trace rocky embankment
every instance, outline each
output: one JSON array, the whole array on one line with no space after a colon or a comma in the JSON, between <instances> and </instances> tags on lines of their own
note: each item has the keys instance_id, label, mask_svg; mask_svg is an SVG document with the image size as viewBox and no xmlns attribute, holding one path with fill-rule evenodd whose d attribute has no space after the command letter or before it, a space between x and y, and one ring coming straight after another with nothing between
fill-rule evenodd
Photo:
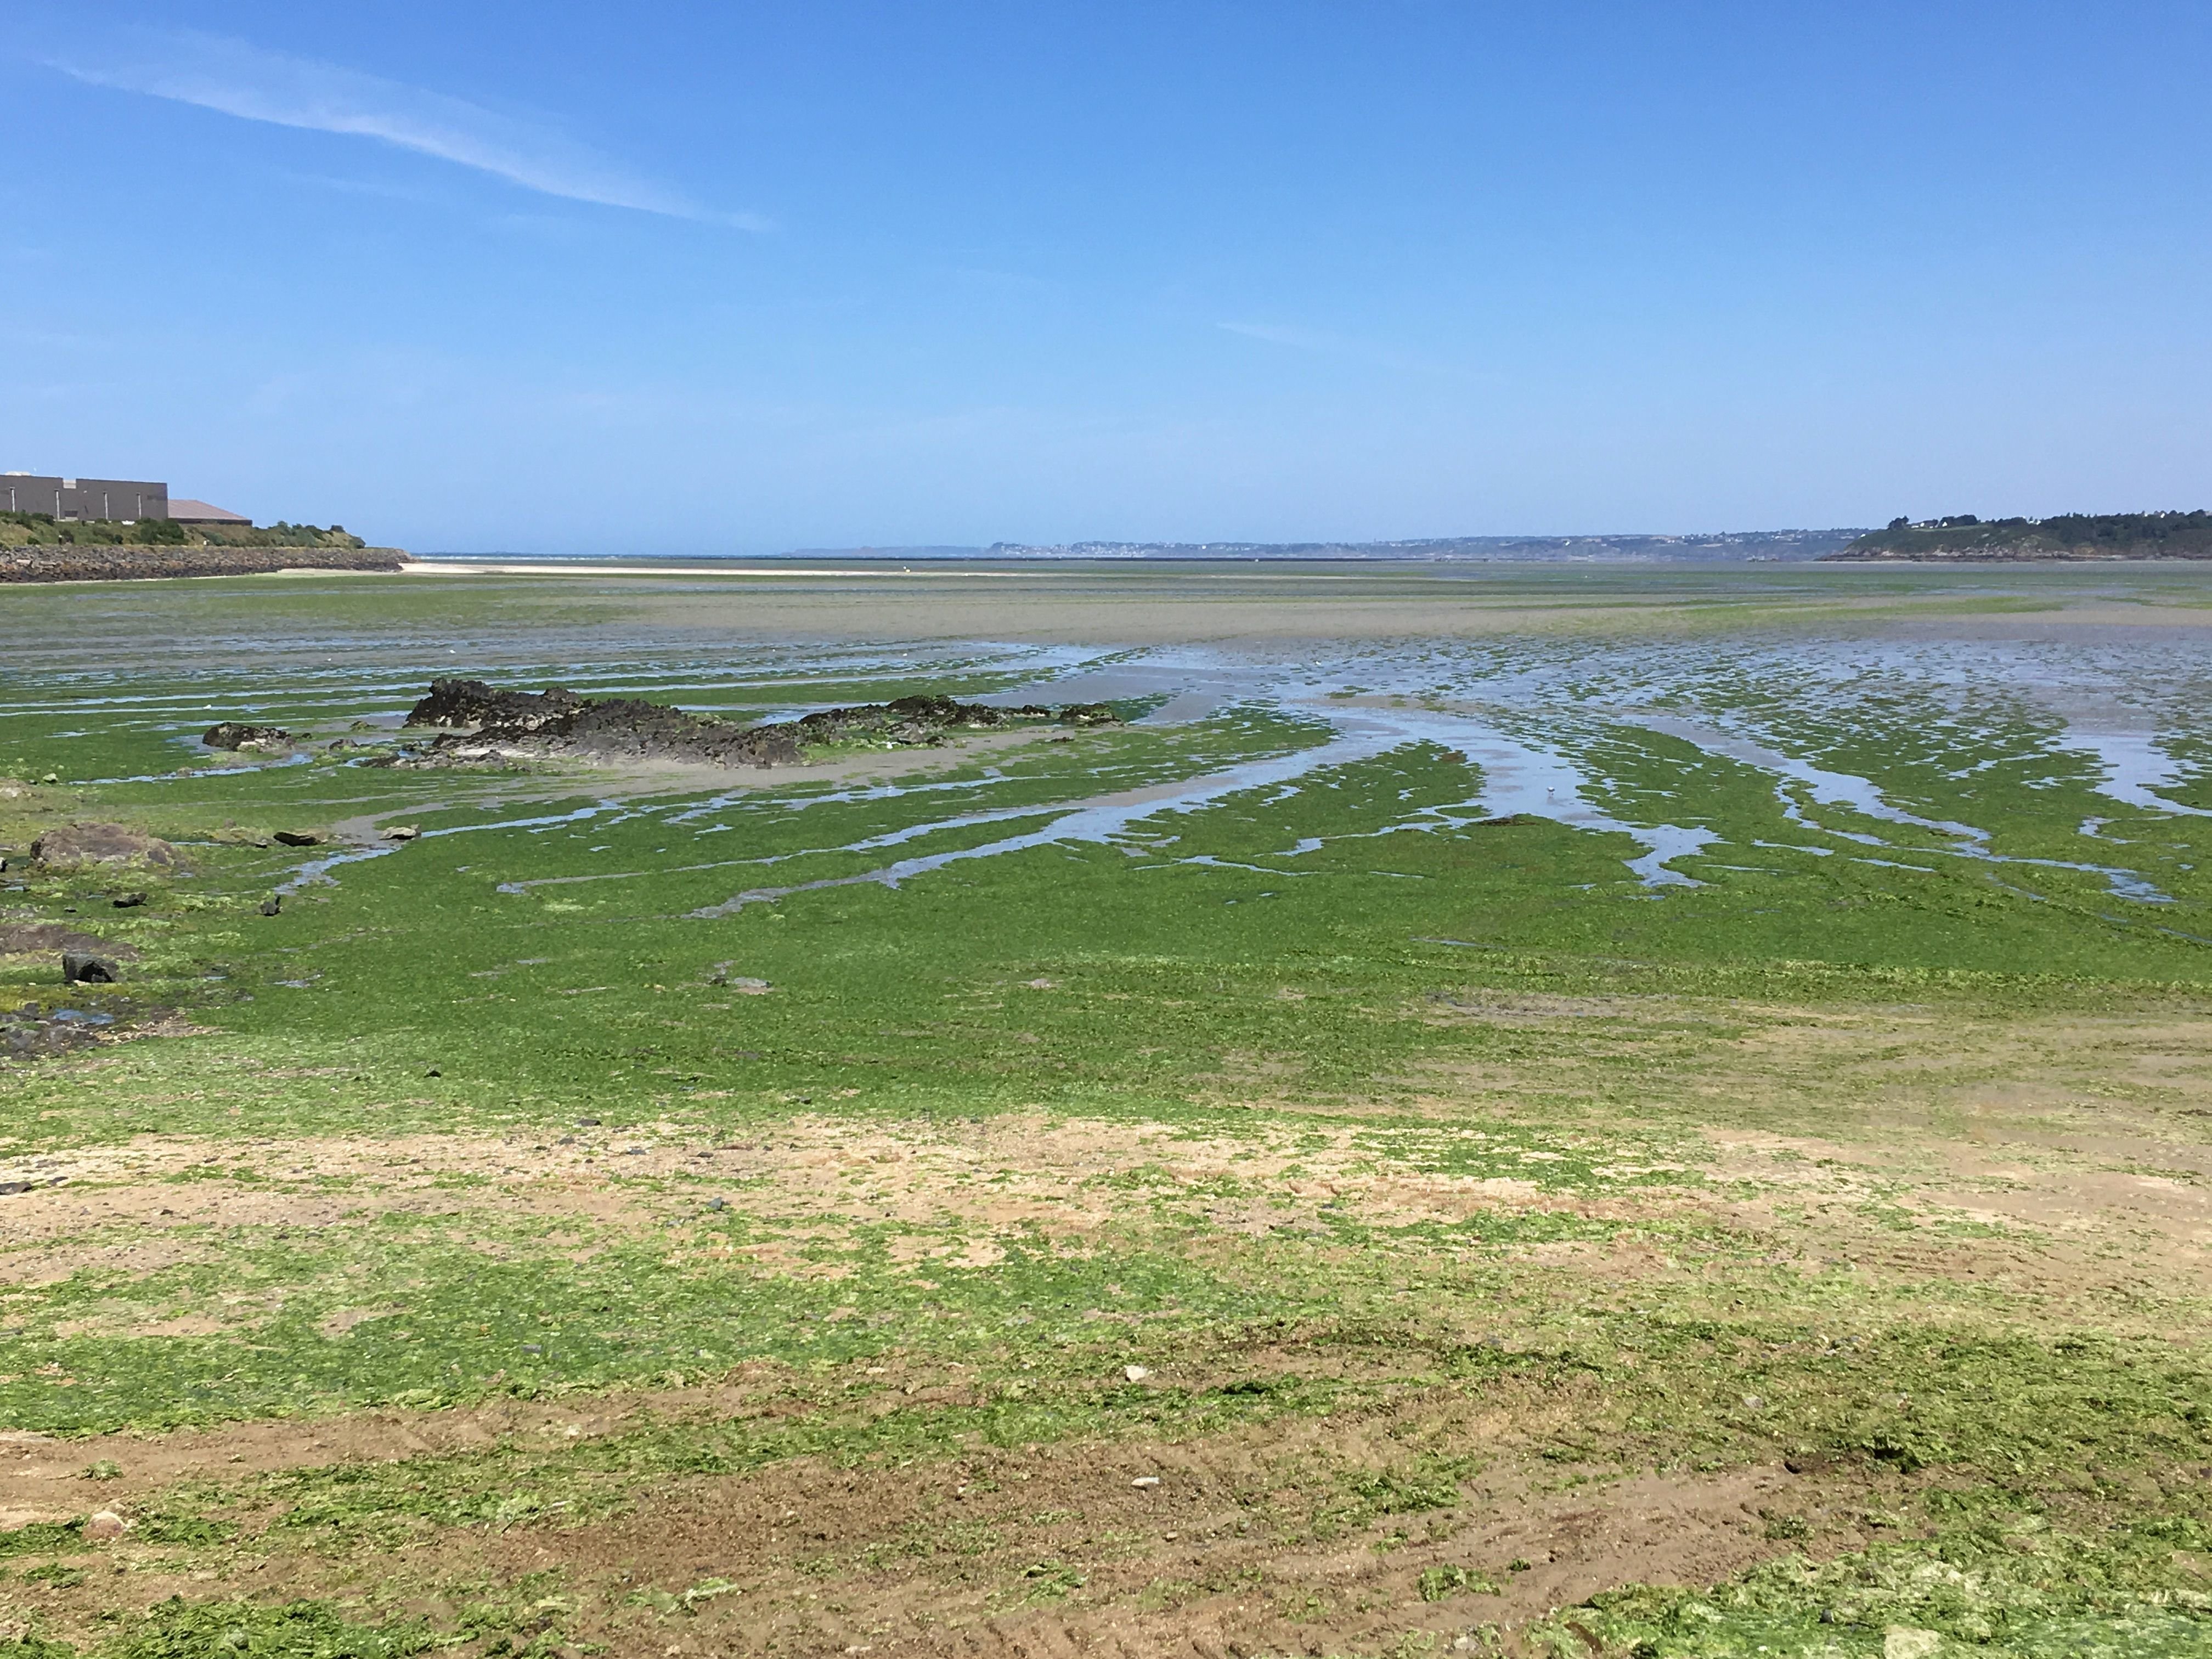
<instances>
[{"instance_id":1,"label":"rocky embankment","mask_svg":"<svg viewBox=\"0 0 2212 1659\"><path fill-rule=\"evenodd\" d=\"M373 548L293 548L112 546L21 546L0 552L0 582L58 582L265 574L294 569L379 572L397 572L407 558L399 550Z\"/></svg>"},{"instance_id":2,"label":"rocky embankment","mask_svg":"<svg viewBox=\"0 0 2212 1659\"><path fill-rule=\"evenodd\" d=\"M1054 723L1080 726L1115 722L1117 715L1105 704L1073 704L1056 711L1036 704L1012 710L928 695L818 712L794 721L742 725L634 698L588 699L559 685L538 693L503 690L477 680L439 679L405 718L408 728L447 728L427 744L407 745L384 763L412 767L562 759L608 763L648 761L732 767L797 764L807 758L807 750L843 744L897 747L943 744L951 732L1005 729Z\"/></svg>"}]
</instances>

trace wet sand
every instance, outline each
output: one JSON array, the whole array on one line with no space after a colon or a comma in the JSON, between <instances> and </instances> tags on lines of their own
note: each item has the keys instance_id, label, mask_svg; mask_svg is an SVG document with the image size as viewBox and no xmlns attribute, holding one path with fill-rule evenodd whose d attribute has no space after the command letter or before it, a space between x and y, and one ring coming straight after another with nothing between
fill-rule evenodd
<instances>
[{"instance_id":1,"label":"wet sand","mask_svg":"<svg viewBox=\"0 0 2212 1659\"><path fill-rule=\"evenodd\" d=\"M1037 643L1142 646L1233 641L1449 638L1532 633L1693 632L1711 626L1938 623L1984 636L2033 633L2038 625L2212 628L2212 569L2158 564L2034 569L1866 565L1572 565L1320 563L842 565L556 566L488 563L410 566L428 586L466 605L563 596L613 604L629 623L739 637L1016 641Z\"/></svg>"}]
</instances>

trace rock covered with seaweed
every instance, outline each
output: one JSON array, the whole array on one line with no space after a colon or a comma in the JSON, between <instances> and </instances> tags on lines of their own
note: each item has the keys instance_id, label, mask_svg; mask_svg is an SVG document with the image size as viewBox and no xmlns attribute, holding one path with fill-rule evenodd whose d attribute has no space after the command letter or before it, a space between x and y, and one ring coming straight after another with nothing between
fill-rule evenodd
<instances>
[{"instance_id":1,"label":"rock covered with seaweed","mask_svg":"<svg viewBox=\"0 0 2212 1659\"><path fill-rule=\"evenodd\" d=\"M411 767L573 759L600 763L653 762L732 767L797 764L811 750L945 744L956 732L1005 730L1054 724L1079 726L1115 723L1119 717L1109 705L1082 702L1055 709L1034 704L1011 708L931 695L909 696L884 703L831 708L788 721L742 724L631 697L592 698L556 684L538 693L502 689L476 679L440 678L404 718L404 727L440 729L428 743L406 745L382 763Z\"/></svg>"}]
</instances>

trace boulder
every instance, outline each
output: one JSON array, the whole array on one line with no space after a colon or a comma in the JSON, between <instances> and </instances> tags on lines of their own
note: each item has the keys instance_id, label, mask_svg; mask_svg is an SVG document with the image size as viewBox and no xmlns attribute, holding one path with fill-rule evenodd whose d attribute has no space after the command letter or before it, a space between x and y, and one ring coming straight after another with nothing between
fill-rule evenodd
<instances>
[{"instance_id":1,"label":"boulder","mask_svg":"<svg viewBox=\"0 0 2212 1659\"><path fill-rule=\"evenodd\" d=\"M317 832L283 830L274 831L274 840L281 845L295 848L313 847L321 844L324 837Z\"/></svg>"},{"instance_id":2,"label":"boulder","mask_svg":"<svg viewBox=\"0 0 2212 1659\"><path fill-rule=\"evenodd\" d=\"M31 844L32 857L49 868L65 869L88 865L131 864L173 866L179 862L175 849L164 841L122 825L109 823L76 823L46 831Z\"/></svg>"},{"instance_id":3,"label":"boulder","mask_svg":"<svg viewBox=\"0 0 2212 1659\"><path fill-rule=\"evenodd\" d=\"M524 733L535 732L574 713L585 701L564 687L550 686L542 695L496 690L480 679L440 678L433 681L428 695L413 706L404 720L405 726L492 727Z\"/></svg>"},{"instance_id":4,"label":"boulder","mask_svg":"<svg viewBox=\"0 0 2212 1659\"><path fill-rule=\"evenodd\" d=\"M82 951L65 951L62 957L63 976L66 983L115 983L121 977L119 965L112 958Z\"/></svg>"},{"instance_id":5,"label":"boulder","mask_svg":"<svg viewBox=\"0 0 2212 1659\"><path fill-rule=\"evenodd\" d=\"M292 735L283 728L237 722L222 722L210 727L202 736L202 744L211 749L235 751L246 749L265 753L288 752L293 745Z\"/></svg>"}]
</instances>

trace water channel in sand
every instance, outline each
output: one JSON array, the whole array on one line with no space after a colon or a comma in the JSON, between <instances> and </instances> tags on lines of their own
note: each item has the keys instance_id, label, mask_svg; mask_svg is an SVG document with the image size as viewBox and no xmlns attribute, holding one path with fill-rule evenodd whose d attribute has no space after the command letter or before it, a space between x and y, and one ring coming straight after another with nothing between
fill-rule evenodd
<instances>
[{"instance_id":1,"label":"water channel in sand","mask_svg":"<svg viewBox=\"0 0 2212 1659\"><path fill-rule=\"evenodd\" d=\"M1120 647L966 640L868 645L768 641L704 652L696 638L600 643L562 629L507 629L486 652L508 683L559 679L588 691L643 695L704 708L759 712L764 691L787 718L878 684L951 684L981 672L1009 687L988 701L1143 699L1146 726L1170 726L1237 709L1290 718L1316 741L1143 788L1069 793L1058 803L993 805L991 776L950 783L924 776L842 787L690 794L670 810L638 783L558 821L649 811L701 837L730 830L732 813L803 811L830 801L902 801L921 811L915 821L854 841L774 857L671 863L670 868L762 867L814 854L885 853L936 835L980 836L831 878L893 885L950 865L1054 843L1109 845L1155 861L1174 862L1173 820L1250 790L1295 792L1322 771L1422 744L1465 758L1468 790L1455 804L1418 806L1357 833L1378 837L1524 814L1629 840L1626 869L1654 893L1697 884L1694 861L1723 840L1689 805L1659 817L1615 770L1620 755L1650 757L1653 734L1765 775L1789 822L1848 845L1801 849L1921 868L1930 857L1972 860L2022 876L2037 867L2090 874L2131 904L2168 902L2149 870L2130 866L2142 821L2204 815L2184 799L2212 742L2203 719L2212 659L2201 629L2142 628L2004 639L1930 630L1620 640L1559 635ZM60 673L19 684L0 713L125 721L188 750L208 718L252 718L260 705L307 696L328 714L390 724L431 672L483 672L484 665L416 636L381 660L337 634L307 632L272 654L286 671L244 670L239 688L133 686L122 671ZM2082 858L2001 853L1998 824L1957 803L1923 811L1907 768L1869 764L1856 731L1861 710L1905 702L1923 709L1923 736L1957 756L1954 778L2003 762L2094 791L2112 807L2081 819ZM394 850L374 846L327 853L305 864L289 884L332 879L349 863ZM717 915L820 884L748 886L697 914ZM430 835L544 825L545 819L492 816ZM1320 842L1303 839L1268 858L1286 876ZM653 873L623 871L551 878L566 884ZM115 781L161 787L167 775L152 773ZM2120 817L2137 824L2133 838L2107 831ZM548 649L574 653L548 667Z\"/></svg>"}]
</instances>

